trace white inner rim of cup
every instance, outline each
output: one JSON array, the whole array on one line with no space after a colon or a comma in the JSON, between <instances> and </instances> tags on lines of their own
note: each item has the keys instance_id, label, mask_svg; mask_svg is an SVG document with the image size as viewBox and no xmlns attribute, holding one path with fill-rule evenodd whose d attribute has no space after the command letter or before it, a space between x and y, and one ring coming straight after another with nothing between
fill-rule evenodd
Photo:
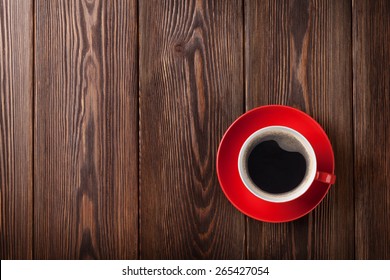
<instances>
[{"instance_id":1,"label":"white inner rim of cup","mask_svg":"<svg viewBox=\"0 0 390 280\"><path fill-rule=\"evenodd\" d=\"M314 150L308 140L301 134L295 130L284 126L269 126L255 132L247 138L240 150L238 161L238 168L241 179L246 187L255 195L264 200L272 202L285 202L293 200L304 194L311 185L314 180L316 172L316 158ZM281 148L287 151L301 153L305 159L306 163L306 173L301 183L292 190L284 193L276 194L266 192L256 185L249 176L247 165L248 156L257 145L268 140L275 140Z\"/></svg>"}]
</instances>

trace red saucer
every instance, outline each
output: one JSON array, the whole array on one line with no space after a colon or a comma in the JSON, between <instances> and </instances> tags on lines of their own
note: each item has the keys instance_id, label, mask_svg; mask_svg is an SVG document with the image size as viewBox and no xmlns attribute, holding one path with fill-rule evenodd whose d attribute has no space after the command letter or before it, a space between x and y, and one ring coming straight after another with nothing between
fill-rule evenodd
<instances>
[{"instance_id":1,"label":"red saucer","mask_svg":"<svg viewBox=\"0 0 390 280\"><path fill-rule=\"evenodd\" d=\"M267 222L285 222L297 219L305 215L315 208L322 200L325 196L330 188L331 184L322 183L315 180L306 193L294 200L282 203L275 203L266 201L252 194L245 186L241 180L238 169L238 157L241 146L250 135L256 131L264 127L277 125L289 127L301 133L311 144L316 155L317 163L317 170L334 174L334 156L331 144L326 134L320 125L308 115L298 110L291 107L278 105L270 105L256 108L239 117L228 129L222 139L218 150L217 159L217 172L219 181L223 191L232 204L243 213L255 219Z\"/></svg>"}]
</instances>

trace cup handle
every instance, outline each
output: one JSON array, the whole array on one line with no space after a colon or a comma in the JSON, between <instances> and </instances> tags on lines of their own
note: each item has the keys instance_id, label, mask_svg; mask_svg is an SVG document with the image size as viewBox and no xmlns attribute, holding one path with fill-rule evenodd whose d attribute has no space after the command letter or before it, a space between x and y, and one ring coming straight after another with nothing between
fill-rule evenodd
<instances>
[{"instance_id":1,"label":"cup handle","mask_svg":"<svg viewBox=\"0 0 390 280\"><path fill-rule=\"evenodd\" d=\"M336 179L336 176L333 174L328 173L324 172L317 171L315 178L315 180L328 184L334 184Z\"/></svg>"}]
</instances>

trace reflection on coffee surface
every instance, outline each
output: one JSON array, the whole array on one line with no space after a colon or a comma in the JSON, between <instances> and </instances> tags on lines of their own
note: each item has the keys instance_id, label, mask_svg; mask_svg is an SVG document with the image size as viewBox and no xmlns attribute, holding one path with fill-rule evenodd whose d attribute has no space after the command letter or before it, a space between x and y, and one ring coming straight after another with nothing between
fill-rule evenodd
<instances>
[{"instance_id":1,"label":"reflection on coffee surface","mask_svg":"<svg viewBox=\"0 0 390 280\"><path fill-rule=\"evenodd\" d=\"M306 162L304 156L298 152L292 152L282 149L276 141L272 140L268 140L260 143L253 148L248 158L248 173L254 184L255 184L261 189L266 192L276 194L284 193L292 190L300 184L305 176L306 170Z\"/></svg>"}]
</instances>

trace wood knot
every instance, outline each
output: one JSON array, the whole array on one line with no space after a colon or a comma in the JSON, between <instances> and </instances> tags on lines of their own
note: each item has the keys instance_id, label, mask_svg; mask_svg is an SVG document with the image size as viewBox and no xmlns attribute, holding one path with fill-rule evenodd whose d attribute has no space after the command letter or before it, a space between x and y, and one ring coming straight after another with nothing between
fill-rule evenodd
<instances>
[{"instance_id":1,"label":"wood knot","mask_svg":"<svg viewBox=\"0 0 390 280\"><path fill-rule=\"evenodd\" d=\"M185 50L185 47L183 43L179 43L175 45L174 48L175 52L178 54L183 54Z\"/></svg>"}]
</instances>

